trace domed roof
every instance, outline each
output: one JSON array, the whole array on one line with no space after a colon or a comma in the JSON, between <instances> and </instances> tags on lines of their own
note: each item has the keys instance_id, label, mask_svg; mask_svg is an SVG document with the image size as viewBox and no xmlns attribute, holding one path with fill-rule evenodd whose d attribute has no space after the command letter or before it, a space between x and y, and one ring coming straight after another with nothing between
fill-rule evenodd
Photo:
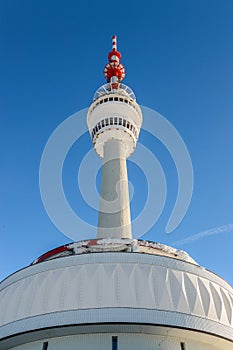
<instances>
[{"instance_id":1,"label":"domed roof","mask_svg":"<svg viewBox=\"0 0 233 350\"><path fill-rule=\"evenodd\" d=\"M233 291L231 286L218 276L187 260L169 256L165 254L146 254L127 252L112 252L108 251L99 253L81 254L75 254L38 263L17 272L3 281L0 286L0 338L5 338L21 333L57 327L92 324L90 325L120 323L175 327L208 333L228 339L233 341Z\"/></svg>"}]
</instances>

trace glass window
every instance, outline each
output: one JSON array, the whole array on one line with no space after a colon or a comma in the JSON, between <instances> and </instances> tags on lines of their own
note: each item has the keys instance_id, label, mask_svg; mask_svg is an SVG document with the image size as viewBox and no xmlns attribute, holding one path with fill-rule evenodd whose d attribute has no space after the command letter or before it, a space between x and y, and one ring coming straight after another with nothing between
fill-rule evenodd
<instances>
[{"instance_id":1,"label":"glass window","mask_svg":"<svg viewBox=\"0 0 233 350\"><path fill-rule=\"evenodd\" d=\"M117 336L113 336L112 339L112 350L118 350L118 337Z\"/></svg>"},{"instance_id":2,"label":"glass window","mask_svg":"<svg viewBox=\"0 0 233 350\"><path fill-rule=\"evenodd\" d=\"M180 349L182 350L186 350L186 347L184 342L181 342L180 345Z\"/></svg>"},{"instance_id":3,"label":"glass window","mask_svg":"<svg viewBox=\"0 0 233 350\"><path fill-rule=\"evenodd\" d=\"M42 348L42 350L47 350L48 348L48 342L44 342Z\"/></svg>"}]
</instances>

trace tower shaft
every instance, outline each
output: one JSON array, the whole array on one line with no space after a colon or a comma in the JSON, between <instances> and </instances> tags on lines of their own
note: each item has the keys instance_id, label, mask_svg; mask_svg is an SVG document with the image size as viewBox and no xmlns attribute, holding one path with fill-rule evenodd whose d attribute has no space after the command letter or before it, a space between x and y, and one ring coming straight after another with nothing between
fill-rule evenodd
<instances>
[{"instance_id":1,"label":"tower shaft","mask_svg":"<svg viewBox=\"0 0 233 350\"><path fill-rule=\"evenodd\" d=\"M111 139L106 141L103 148L103 163L102 170L101 193L98 224L98 238L132 238L131 227L130 209L129 200L128 179L126 161L125 145L123 141L118 139Z\"/></svg>"}]
</instances>

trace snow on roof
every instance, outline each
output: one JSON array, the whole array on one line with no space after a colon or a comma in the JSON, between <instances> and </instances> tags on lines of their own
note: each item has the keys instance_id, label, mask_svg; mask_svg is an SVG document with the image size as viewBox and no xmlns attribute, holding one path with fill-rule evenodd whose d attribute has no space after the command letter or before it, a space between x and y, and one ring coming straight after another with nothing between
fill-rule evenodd
<instances>
[{"instance_id":1,"label":"snow on roof","mask_svg":"<svg viewBox=\"0 0 233 350\"><path fill-rule=\"evenodd\" d=\"M40 262L49 260L61 257L73 255L77 255L91 253L116 252L124 252L141 253L148 254L161 255L181 260L198 265L196 261L189 256L185 251L174 248L160 243L142 240L123 238L115 239L117 238L110 238L106 239L100 239L88 240L76 242L59 247L44 254L40 257L35 260L32 264L35 264Z\"/></svg>"}]
</instances>

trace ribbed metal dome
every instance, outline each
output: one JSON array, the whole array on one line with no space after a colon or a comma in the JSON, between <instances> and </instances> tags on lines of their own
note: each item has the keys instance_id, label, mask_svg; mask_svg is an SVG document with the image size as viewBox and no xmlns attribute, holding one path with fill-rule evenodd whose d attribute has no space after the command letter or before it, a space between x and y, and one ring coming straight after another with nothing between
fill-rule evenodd
<instances>
[{"instance_id":1,"label":"ribbed metal dome","mask_svg":"<svg viewBox=\"0 0 233 350\"><path fill-rule=\"evenodd\" d=\"M155 255L121 252L106 252L77 255L58 258L33 265L17 272L3 281L0 287L0 339L0 349L6 349L6 343L16 335L12 344L17 344L17 335L28 333L31 341L37 336L36 331L61 327L73 326L96 325L103 324L101 332L106 332L105 328L112 324L147 325L172 327L206 333L233 341L233 291L230 285L218 276L197 265L181 260L161 255Z\"/></svg>"}]
</instances>

